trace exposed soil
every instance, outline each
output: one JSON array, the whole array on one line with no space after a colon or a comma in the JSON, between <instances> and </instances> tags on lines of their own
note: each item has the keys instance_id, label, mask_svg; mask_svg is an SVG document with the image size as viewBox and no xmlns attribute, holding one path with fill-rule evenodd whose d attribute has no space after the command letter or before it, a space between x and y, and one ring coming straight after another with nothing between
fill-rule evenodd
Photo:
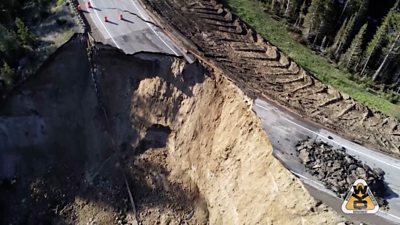
<instances>
[{"instance_id":1,"label":"exposed soil","mask_svg":"<svg viewBox=\"0 0 400 225\"><path fill-rule=\"evenodd\" d=\"M322 204L315 202L303 187L300 181L288 172L272 155L272 148L257 118L251 109L252 101L238 88L224 77L198 62L189 65L182 59L156 54L143 54L128 56L112 48L101 46L91 49L88 60L86 48L86 37L75 38L59 49L40 71L17 89L2 105L0 112L0 178L0 224L228 224L336 224L339 220L336 214Z\"/></svg>"},{"instance_id":2,"label":"exposed soil","mask_svg":"<svg viewBox=\"0 0 400 225\"><path fill-rule=\"evenodd\" d=\"M203 55L223 68L226 74L249 95L272 99L302 115L360 143L400 157L400 130L399 121L368 108L357 102L345 94L339 92L332 88L325 85L299 66L274 46L269 43L217 1L195 0L186 1L180 0L147 0L147 3L161 15L173 29L177 30L190 40Z\"/></svg>"}]
</instances>

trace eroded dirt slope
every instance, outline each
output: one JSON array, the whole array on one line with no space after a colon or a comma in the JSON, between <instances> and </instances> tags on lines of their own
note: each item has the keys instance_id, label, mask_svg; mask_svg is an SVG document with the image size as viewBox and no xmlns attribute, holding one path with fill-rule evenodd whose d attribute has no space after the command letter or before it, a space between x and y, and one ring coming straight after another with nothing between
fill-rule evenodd
<instances>
[{"instance_id":1,"label":"eroded dirt slope","mask_svg":"<svg viewBox=\"0 0 400 225\"><path fill-rule=\"evenodd\" d=\"M0 200L1 208L0 223L11 224L213 224L336 224L338 219L335 213L312 199L300 182L287 171L272 155L272 149L258 120L251 110L251 100L223 76L212 71L198 62L189 65L183 60L168 56L144 54L129 57L116 50L101 46L92 51L92 67L86 57L86 40L82 36L67 43L38 74L20 87L2 106L0 114L0 143L5 143L0 152L1 166Z\"/></svg>"},{"instance_id":2,"label":"eroded dirt slope","mask_svg":"<svg viewBox=\"0 0 400 225\"><path fill-rule=\"evenodd\" d=\"M121 126L128 126L137 132L139 139L124 139L119 136L115 137L118 143L127 143L137 155L131 160L145 172L147 167L154 169L147 181L156 186L157 182L175 184L191 196L193 204L187 208L185 219L189 224L289 224L300 224L305 220L313 224L336 223L333 214L318 207L302 187L300 182L291 175L272 155L271 146L251 108L251 100L221 74L216 74L197 63L187 65L183 60L157 56L142 56L147 59L139 64L153 68L142 74L132 73L132 68L136 68L133 57L115 57L115 50L106 51L102 50L97 58L101 73L100 77L101 89L113 124L111 129L120 130ZM142 203L139 196L138 211L154 211L147 205ZM160 74L161 68L171 68L170 73ZM117 74L122 79L116 79L110 74ZM160 189L164 192L170 189L168 186ZM121 111L121 105L129 108ZM161 168L153 162L161 162ZM137 168L133 167L131 172L136 173ZM150 218L140 217L147 222ZM167 218L164 213L160 218ZM131 164L128 158L127 165Z\"/></svg>"},{"instance_id":3,"label":"eroded dirt slope","mask_svg":"<svg viewBox=\"0 0 400 225\"><path fill-rule=\"evenodd\" d=\"M400 130L399 121L393 118L385 116L366 107L349 97L323 84L287 57L280 51L257 34L243 22L217 1L197 0L186 1L178 0L146 0L150 5L171 25L194 43L204 56L214 61L244 90L250 95L277 100L281 104L286 106L300 114L361 143L398 156L400 155Z\"/></svg>"}]
</instances>

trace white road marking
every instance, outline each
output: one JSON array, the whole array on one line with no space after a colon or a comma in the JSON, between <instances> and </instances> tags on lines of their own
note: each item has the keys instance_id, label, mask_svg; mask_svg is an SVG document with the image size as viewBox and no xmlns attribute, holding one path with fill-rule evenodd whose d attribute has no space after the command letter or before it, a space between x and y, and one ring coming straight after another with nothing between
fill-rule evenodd
<instances>
[{"instance_id":1,"label":"white road marking","mask_svg":"<svg viewBox=\"0 0 400 225\"><path fill-rule=\"evenodd\" d=\"M400 221L400 217L397 216L383 211L379 211L378 213L384 214L394 218L397 220L395 220L396 222Z\"/></svg>"},{"instance_id":2,"label":"white road marking","mask_svg":"<svg viewBox=\"0 0 400 225\"><path fill-rule=\"evenodd\" d=\"M102 21L97 12L97 10L92 8L92 11L93 9L98 19L104 28L107 33L110 37L112 41L113 41L117 48L122 49L117 43L111 34L108 30L105 25ZM92 4L95 9L96 7L94 3L94 0L92 0Z\"/></svg>"},{"instance_id":3,"label":"white road marking","mask_svg":"<svg viewBox=\"0 0 400 225\"><path fill-rule=\"evenodd\" d=\"M329 191L324 190L325 188L326 190L325 186L319 183L304 176L298 173L291 170L288 170L292 173L304 180L309 181L321 187L323 187L323 190L320 189L322 191L323 191L328 194L332 196L337 198L337 196ZM378 214L383 214L387 216L389 216L397 220L393 220L395 221L400 221L400 217L397 216L384 211L379 211Z\"/></svg>"},{"instance_id":4,"label":"white road marking","mask_svg":"<svg viewBox=\"0 0 400 225\"><path fill-rule=\"evenodd\" d=\"M174 50L171 46L166 43L159 35L149 23L145 22L147 26L148 26L165 45L177 56L181 55L179 54L175 51ZM137 10L142 18L148 20L142 13L143 12L139 9L134 1L135 0L131 0L131 1L133 5Z\"/></svg>"},{"instance_id":5,"label":"white road marking","mask_svg":"<svg viewBox=\"0 0 400 225\"><path fill-rule=\"evenodd\" d=\"M345 144L334 141L336 140L331 139L311 130L308 128L296 123L285 117L282 117L282 118L291 123L314 134L318 136L336 144L344 147L358 153L367 157L375 161L377 161L388 166L390 166L397 169L398 170L400 170L400 167L386 162L368 154L358 150L354 149L350 147ZM262 106L257 103L255 103L255 105L268 111L269 111L269 109ZM378 154L380 153L375 153Z\"/></svg>"},{"instance_id":6,"label":"white road marking","mask_svg":"<svg viewBox=\"0 0 400 225\"><path fill-rule=\"evenodd\" d=\"M321 191L323 191L328 194L334 197L338 197L329 191L327 191L326 187L322 184L313 180L312 180L307 177L296 172L292 170L289 171L301 179L308 181L323 188ZM344 146L343 144L338 143L333 140L319 134L305 127L294 122L287 118L283 117L281 118L283 118L289 122L306 130L318 136L326 139L330 141L334 142L339 145ZM347 147L348 149L352 149L353 151L358 152L372 159L380 162L393 167L397 169L399 169L399 167L395 165L390 164L378 159L368 155L367 154L354 149ZM400 221L400 217L384 211L379 211L378 214L383 214L382 216L390 217L394 219L393 221L397 222ZM255 103L255 105L267 111L271 110L257 103Z\"/></svg>"},{"instance_id":7,"label":"white road marking","mask_svg":"<svg viewBox=\"0 0 400 225\"><path fill-rule=\"evenodd\" d=\"M323 188L324 188L326 187L322 184L311 179L310 179L307 177L296 172L292 170L288 170L293 174L294 174L299 177L303 179L311 182ZM329 193L329 194L335 196L331 193Z\"/></svg>"}]
</instances>

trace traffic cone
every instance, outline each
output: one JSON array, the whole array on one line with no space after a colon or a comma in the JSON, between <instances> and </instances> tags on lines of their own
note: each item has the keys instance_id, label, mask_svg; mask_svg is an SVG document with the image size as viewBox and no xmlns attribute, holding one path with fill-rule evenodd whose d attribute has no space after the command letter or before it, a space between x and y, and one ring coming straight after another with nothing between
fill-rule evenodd
<instances>
[{"instance_id":1,"label":"traffic cone","mask_svg":"<svg viewBox=\"0 0 400 225\"><path fill-rule=\"evenodd\" d=\"M108 17L106 15L104 18L105 23L106 22L108 22Z\"/></svg>"}]
</instances>

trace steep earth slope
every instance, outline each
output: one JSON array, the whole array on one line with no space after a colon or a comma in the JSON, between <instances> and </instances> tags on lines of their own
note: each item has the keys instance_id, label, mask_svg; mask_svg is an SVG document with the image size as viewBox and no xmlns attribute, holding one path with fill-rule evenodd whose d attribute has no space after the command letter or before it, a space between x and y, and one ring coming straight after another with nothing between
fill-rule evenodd
<instances>
[{"instance_id":1,"label":"steep earth slope","mask_svg":"<svg viewBox=\"0 0 400 225\"><path fill-rule=\"evenodd\" d=\"M223 68L227 75L233 79L235 83L250 95L272 99L302 115L309 118L362 144L399 156L400 152L400 128L398 119L386 116L364 106L347 95L339 92L334 89L323 84L310 74L284 55L280 50L266 41L247 25L222 5L221 1L195 0L186 1L178 0L147 0L148 4L173 28L177 30L194 43L197 49L205 56Z\"/></svg>"},{"instance_id":2,"label":"steep earth slope","mask_svg":"<svg viewBox=\"0 0 400 225\"><path fill-rule=\"evenodd\" d=\"M1 166L0 201L1 207L0 224L29 224L57 223L76 224L306 224L336 224L339 219L330 209L312 199L300 182L285 169L272 155L271 146L257 118L251 110L251 99L223 76L197 62L189 65L182 59L156 54L141 54L128 57L117 50L104 46L97 46L89 51L92 64L87 59L86 37L79 37L72 40L59 50L34 78L25 83L3 103L0 113L0 143L4 143L0 153Z\"/></svg>"}]
</instances>

